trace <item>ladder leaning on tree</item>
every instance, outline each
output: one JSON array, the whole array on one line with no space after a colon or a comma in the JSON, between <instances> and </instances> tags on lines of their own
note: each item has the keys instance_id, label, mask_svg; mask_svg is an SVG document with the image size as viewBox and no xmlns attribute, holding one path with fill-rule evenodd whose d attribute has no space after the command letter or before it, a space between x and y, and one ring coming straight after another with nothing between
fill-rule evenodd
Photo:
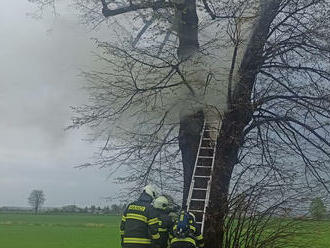
<instances>
[{"instance_id":1,"label":"ladder leaning on tree","mask_svg":"<svg viewBox=\"0 0 330 248\"><path fill-rule=\"evenodd\" d=\"M194 168L190 187L187 202L187 211L192 212L196 217L196 222L200 229L202 234L204 230L206 211L208 206L214 166L216 151L217 142L217 138L219 133L219 122L210 122L204 121L203 127L201 132L201 136L198 150ZM214 128L215 125L218 128Z\"/></svg>"}]
</instances>

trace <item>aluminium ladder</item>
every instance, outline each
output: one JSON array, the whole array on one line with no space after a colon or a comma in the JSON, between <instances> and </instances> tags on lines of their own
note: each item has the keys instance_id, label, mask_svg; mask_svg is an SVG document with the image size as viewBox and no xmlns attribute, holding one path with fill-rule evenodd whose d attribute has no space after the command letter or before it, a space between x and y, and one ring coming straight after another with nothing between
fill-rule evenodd
<instances>
[{"instance_id":1,"label":"aluminium ladder","mask_svg":"<svg viewBox=\"0 0 330 248\"><path fill-rule=\"evenodd\" d=\"M194 168L190 187L187 202L187 210L195 215L197 224L200 229L201 233L203 233L206 213L209 201L211 185L212 181L212 173L213 173L215 157L216 153L217 139L219 132L219 128L220 122L208 122L204 121L203 128L202 128L200 141ZM215 124L217 128L211 128L209 124Z\"/></svg>"}]
</instances>

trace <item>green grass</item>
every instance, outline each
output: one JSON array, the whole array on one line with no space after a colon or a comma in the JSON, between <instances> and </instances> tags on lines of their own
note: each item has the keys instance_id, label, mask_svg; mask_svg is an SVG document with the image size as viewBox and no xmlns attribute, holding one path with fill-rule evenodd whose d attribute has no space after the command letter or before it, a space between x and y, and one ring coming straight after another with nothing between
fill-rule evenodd
<instances>
[{"instance_id":1,"label":"green grass","mask_svg":"<svg viewBox=\"0 0 330 248\"><path fill-rule=\"evenodd\" d=\"M304 247L319 248L330 248L330 222L329 220L317 221L311 220L307 220L309 221L305 221L299 222L299 230L298 234L294 237L294 241L299 244L303 244Z\"/></svg>"},{"instance_id":2,"label":"green grass","mask_svg":"<svg viewBox=\"0 0 330 248\"><path fill-rule=\"evenodd\" d=\"M119 229L120 217L116 216L107 216L85 215L80 214L74 215L43 215L21 214L0 214L0 247L7 248L93 248L119 248Z\"/></svg>"},{"instance_id":3,"label":"green grass","mask_svg":"<svg viewBox=\"0 0 330 248\"><path fill-rule=\"evenodd\" d=\"M120 217L118 216L75 214L73 215L44 215L22 214L0 214L0 247L3 248L120 248L119 239L119 229ZM299 234L293 238L297 244L303 244L303 247L320 248L330 248L330 221L313 221L309 220L299 222Z\"/></svg>"}]
</instances>

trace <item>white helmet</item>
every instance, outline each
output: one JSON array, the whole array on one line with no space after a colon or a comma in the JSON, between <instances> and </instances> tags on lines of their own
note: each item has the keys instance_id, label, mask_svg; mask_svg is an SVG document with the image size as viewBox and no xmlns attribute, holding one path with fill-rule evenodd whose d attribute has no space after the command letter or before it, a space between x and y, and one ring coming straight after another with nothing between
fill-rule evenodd
<instances>
[{"instance_id":1,"label":"white helmet","mask_svg":"<svg viewBox=\"0 0 330 248\"><path fill-rule=\"evenodd\" d=\"M169 204L169 203L168 199L164 196L160 196L156 198L153 203L154 208L165 210L168 208Z\"/></svg>"},{"instance_id":2,"label":"white helmet","mask_svg":"<svg viewBox=\"0 0 330 248\"><path fill-rule=\"evenodd\" d=\"M157 194L152 185L146 185L143 190L143 191L154 199L155 199Z\"/></svg>"}]
</instances>

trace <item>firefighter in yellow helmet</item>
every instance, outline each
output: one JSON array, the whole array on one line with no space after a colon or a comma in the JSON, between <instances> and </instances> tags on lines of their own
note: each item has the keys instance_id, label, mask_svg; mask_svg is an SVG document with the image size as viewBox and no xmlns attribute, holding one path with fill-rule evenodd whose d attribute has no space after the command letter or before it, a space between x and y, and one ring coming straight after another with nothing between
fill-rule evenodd
<instances>
[{"instance_id":1,"label":"firefighter in yellow helmet","mask_svg":"<svg viewBox=\"0 0 330 248\"><path fill-rule=\"evenodd\" d=\"M171 233L170 238L170 242L171 248L200 248L204 247L204 242L203 237L199 230L199 229L196 224L195 217L192 213L185 211L181 211L180 215L177 220L176 220Z\"/></svg>"},{"instance_id":2,"label":"firefighter in yellow helmet","mask_svg":"<svg viewBox=\"0 0 330 248\"><path fill-rule=\"evenodd\" d=\"M159 220L157 217L157 212L151 204L156 197L156 192L151 185L147 185L140 196L137 200L129 204L123 214L121 223L120 228L121 239L123 248L150 248L159 247L159 242L160 236L158 230L159 224Z\"/></svg>"},{"instance_id":3,"label":"firefighter in yellow helmet","mask_svg":"<svg viewBox=\"0 0 330 248\"><path fill-rule=\"evenodd\" d=\"M169 203L168 199L164 196L159 196L154 200L153 205L155 209L156 209L158 213L157 215L159 219L159 225L160 243L160 248L165 248L169 247L169 231L170 233L172 226L173 228L173 222L170 216L169 215L170 211L169 207Z\"/></svg>"}]
</instances>

